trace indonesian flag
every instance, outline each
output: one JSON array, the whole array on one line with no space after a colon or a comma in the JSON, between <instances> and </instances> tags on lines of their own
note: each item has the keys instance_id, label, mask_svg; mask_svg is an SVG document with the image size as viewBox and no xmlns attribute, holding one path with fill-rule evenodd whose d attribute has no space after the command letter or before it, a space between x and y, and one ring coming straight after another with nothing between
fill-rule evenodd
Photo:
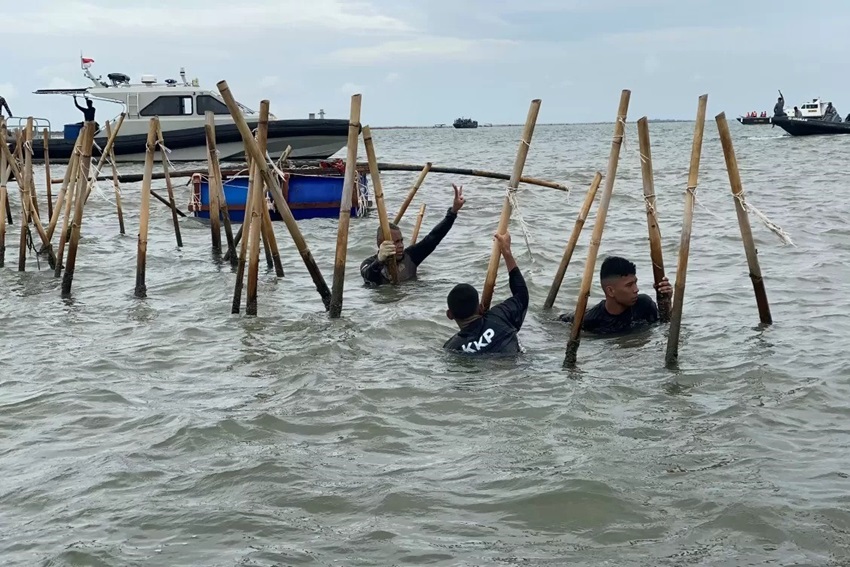
<instances>
[{"instance_id":1,"label":"indonesian flag","mask_svg":"<svg viewBox=\"0 0 850 567\"><path fill-rule=\"evenodd\" d=\"M94 61L94 59L83 57L81 55L81 67L84 69L88 69Z\"/></svg>"}]
</instances>

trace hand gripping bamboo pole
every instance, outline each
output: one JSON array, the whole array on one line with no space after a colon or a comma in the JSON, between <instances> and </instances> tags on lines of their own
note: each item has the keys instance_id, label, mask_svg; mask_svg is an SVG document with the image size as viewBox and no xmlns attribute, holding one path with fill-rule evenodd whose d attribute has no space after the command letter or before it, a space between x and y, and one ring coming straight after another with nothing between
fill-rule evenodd
<instances>
[{"instance_id":1,"label":"hand gripping bamboo pole","mask_svg":"<svg viewBox=\"0 0 850 567\"><path fill-rule=\"evenodd\" d=\"M61 297L70 298L72 284L75 271L75 266L81 231L84 201L82 197L83 192L88 186L87 180L91 161L91 152L94 136L94 122L86 122L84 126L84 136L82 144L80 179L74 205L75 205L73 220L71 226L68 250L67 263L65 267L61 289Z\"/></svg>"},{"instance_id":2,"label":"hand gripping bamboo pole","mask_svg":"<svg viewBox=\"0 0 850 567\"><path fill-rule=\"evenodd\" d=\"M580 335L594 274L597 256L601 241L608 209L612 194L619 161L620 151L624 141L625 129L631 91L625 88L621 94L605 179L605 185L598 205L586 263L567 346L564 364L569 367L575 366L577 356L577 351L580 344Z\"/></svg>"},{"instance_id":3,"label":"hand gripping bamboo pole","mask_svg":"<svg viewBox=\"0 0 850 567\"><path fill-rule=\"evenodd\" d=\"M646 210L650 245L650 252L654 281L657 286L665 276L661 235L656 212L656 200L648 123L648 119L645 115L637 121L643 190ZM656 293L656 297L660 321L665 323L669 321L670 317L671 300L670 296Z\"/></svg>"},{"instance_id":4,"label":"hand gripping bamboo pole","mask_svg":"<svg viewBox=\"0 0 850 567\"><path fill-rule=\"evenodd\" d=\"M688 185L686 189L683 221L670 325L665 359L668 366L672 366L678 358L678 351L688 262L693 218L705 120L708 94L699 97L689 170Z\"/></svg>"},{"instance_id":5,"label":"hand gripping bamboo pole","mask_svg":"<svg viewBox=\"0 0 850 567\"><path fill-rule=\"evenodd\" d=\"M341 198L332 287L332 294L329 312L330 318L337 318L341 315L349 230L352 195L356 182L356 159L360 126L361 100L361 94L355 94L351 96L349 128L347 143L347 154L343 189Z\"/></svg>"},{"instance_id":6,"label":"hand gripping bamboo pole","mask_svg":"<svg viewBox=\"0 0 850 567\"><path fill-rule=\"evenodd\" d=\"M243 139L248 155L257 163L265 183L271 192L276 208L283 219L323 301L326 309L330 308L331 294L314 259L284 198L278 181L272 176L269 168L256 142L253 138L249 127L225 80L219 81L216 86L227 105Z\"/></svg>"},{"instance_id":7,"label":"hand gripping bamboo pole","mask_svg":"<svg viewBox=\"0 0 850 567\"><path fill-rule=\"evenodd\" d=\"M541 103L541 99L535 99L531 102L519 146L508 190L510 192L515 191L518 187L529 149ZM481 304L485 311L489 309L494 291L497 274L501 258L499 243L494 239L488 268L481 297ZM505 195L502 211L497 230L497 234L505 234L509 224L512 208L509 194Z\"/></svg>"},{"instance_id":8,"label":"hand gripping bamboo pole","mask_svg":"<svg viewBox=\"0 0 850 567\"><path fill-rule=\"evenodd\" d=\"M760 265L747 211L743 205L744 193L736 156L731 136L724 111L716 116L716 121L723 150L741 234L757 304L761 324L772 324L772 318Z\"/></svg>"},{"instance_id":9,"label":"hand gripping bamboo pole","mask_svg":"<svg viewBox=\"0 0 850 567\"><path fill-rule=\"evenodd\" d=\"M597 172L587 192L566 247L560 264L554 278L544 305L544 309L550 309L553 305L567 269L579 237L588 215L602 178L602 174Z\"/></svg>"},{"instance_id":10,"label":"hand gripping bamboo pole","mask_svg":"<svg viewBox=\"0 0 850 567\"><path fill-rule=\"evenodd\" d=\"M416 181L406 197L405 200L394 218L393 223L397 225L400 223L407 209L424 181L432 166L432 162L427 162L420 173Z\"/></svg>"},{"instance_id":11,"label":"hand gripping bamboo pole","mask_svg":"<svg viewBox=\"0 0 850 567\"><path fill-rule=\"evenodd\" d=\"M377 168L377 160L370 128L365 125L362 130L362 134L370 170L370 176L372 180L374 196L380 224L383 236L382 241L391 241L393 240L387 214L380 175L380 173ZM394 284L398 284L398 267L394 256L388 259L387 267L391 282Z\"/></svg>"},{"instance_id":12,"label":"hand gripping bamboo pole","mask_svg":"<svg viewBox=\"0 0 850 567\"><path fill-rule=\"evenodd\" d=\"M149 218L150 212L151 178L153 171L156 146L156 136L159 126L159 119L153 116L150 120L146 143L144 174L141 194L140 217L137 251L136 282L134 295L138 298L146 298L146 257L148 238Z\"/></svg>"}]
</instances>

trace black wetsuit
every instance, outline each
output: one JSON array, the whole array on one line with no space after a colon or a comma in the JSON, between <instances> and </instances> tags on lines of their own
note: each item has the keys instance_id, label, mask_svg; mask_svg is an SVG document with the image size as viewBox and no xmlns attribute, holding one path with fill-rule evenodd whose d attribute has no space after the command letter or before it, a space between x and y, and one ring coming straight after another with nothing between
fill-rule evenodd
<instances>
[{"instance_id":1,"label":"black wetsuit","mask_svg":"<svg viewBox=\"0 0 850 567\"><path fill-rule=\"evenodd\" d=\"M89 122L93 122L95 119L96 108L92 107L81 107L75 100L75 104L78 109L82 111L84 115L84 121Z\"/></svg>"},{"instance_id":2,"label":"black wetsuit","mask_svg":"<svg viewBox=\"0 0 850 567\"><path fill-rule=\"evenodd\" d=\"M509 281L512 297L493 307L482 316L464 327L444 344L444 349L467 354L516 354L522 351L517 336L526 315L529 302L529 292L519 268L515 266L509 273Z\"/></svg>"},{"instance_id":3,"label":"black wetsuit","mask_svg":"<svg viewBox=\"0 0 850 567\"><path fill-rule=\"evenodd\" d=\"M639 294L636 303L619 315L612 315L605 309L605 300L600 301L596 306L586 311L582 324L582 330L597 334L621 334L645 328L659 320L658 309L651 297L645 294ZM574 317L574 313L559 316L561 321L572 322Z\"/></svg>"},{"instance_id":4,"label":"black wetsuit","mask_svg":"<svg viewBox=\"0 0 850 567\"><path fill-rule=\"evenodd\" d=\"M13 116L9 107L5 99L1 95L0 98L0 117L2 117L4 107L10 118Z\"/></svg>"},{"instance_id":5,"label":"black wetsuit","mask_svg":"<svg viewBox=\"0 0 850 567\"><path fill-rule=\"evenodd\" d=\"M416 277L418 267L435 249L451 228L458 215L449 208L445 217L431 231L428 235L418 242L405 249L402 259L397 261L399 283ZM377 253L361 262L360 271L365 282L377 285L391 283L386 265L378 259Z\"/></svg>"}]
</instances>

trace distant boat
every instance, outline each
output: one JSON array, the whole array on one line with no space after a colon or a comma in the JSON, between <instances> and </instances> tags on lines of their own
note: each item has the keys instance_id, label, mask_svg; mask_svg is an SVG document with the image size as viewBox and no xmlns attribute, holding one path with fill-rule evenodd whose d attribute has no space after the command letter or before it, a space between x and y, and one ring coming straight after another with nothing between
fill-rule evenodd
<instances>
[{"instance_id":1,"label":"distant boat","mask_svg":"<svg viewBox=\"0 0 850 567\"><path fill-rule=\"evenodd\" d=\"M454 121L453 126L458 129L474 129L478 127L478 122L469 118L459 118Z\"/></svg>"},{"instance_id":2,"label":"distant boat","mask_svg":"<svg viewBox=\"0 0 850 567\"><path fill-rule=\"evenodd\" d=\"M800 105L801 118L816 120L823 119L826 111L827 103L818 98L814 98L811 102L806 102ZM784 117L780 116L758 116L750 113L746 116L740 116L736 118L742 125L756 125L773 124L775 119L780 119ZM785 108L783 109L787 117L794 117L794 108Z\"/></svg>"},{"instance_id":3,"label":"distant boat","mask_svg":"<svg viewBox=\"0 0 850 567\"><path fill-rule=\"evenodd\" d=\"M787 117L773 117L773 124L780 127L792 136L802 136L828 134L850 134L850 122L842 121L839 116L836 121L832 121L821 119L814 119Z\"/></svg>"}]
</instances>

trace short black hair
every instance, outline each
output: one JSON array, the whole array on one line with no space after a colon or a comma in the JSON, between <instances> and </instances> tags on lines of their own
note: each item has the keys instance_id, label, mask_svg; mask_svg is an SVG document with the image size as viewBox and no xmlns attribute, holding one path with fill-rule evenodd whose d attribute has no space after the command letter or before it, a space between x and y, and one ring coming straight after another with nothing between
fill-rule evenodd
<instances>
[{"instance_id":1,"label":"short black hair","mask_svg":"<svg viewBox=\"0 0 850 567\"><path fill-rule=\"evenodd\" d=\"M636 267L634 263L622 257L616 256L609 256L603 262L600 271L600 281L604 281L612 277L621 277L635 275L636 273Z\"/></svg>"},{"instance_id":2,"label":"short black hair","mask_svg":"<svg viewBox=\"0 0 850 567\"><path fill-rule=\"evenodd\" d=\"M376 232L376 238L379 246L383 241L383 234L381 226L379 225ZM395 223L389 222L388 224L391 231L396 230L401 230Z\"/></svg>"},{"instance_id":3,"label":"short black hair","mask_svg":"<svg viewBox=\"0 0 850 567\"><path fill-rule=\"evenodd\" d=\"M447 303L448 307L455 319L465 319L475 314L479 306L479 296L477 290L470 284L462 283L464 284L457 284L449 293L447 297Z\"/></svg>"}]
</instances>

